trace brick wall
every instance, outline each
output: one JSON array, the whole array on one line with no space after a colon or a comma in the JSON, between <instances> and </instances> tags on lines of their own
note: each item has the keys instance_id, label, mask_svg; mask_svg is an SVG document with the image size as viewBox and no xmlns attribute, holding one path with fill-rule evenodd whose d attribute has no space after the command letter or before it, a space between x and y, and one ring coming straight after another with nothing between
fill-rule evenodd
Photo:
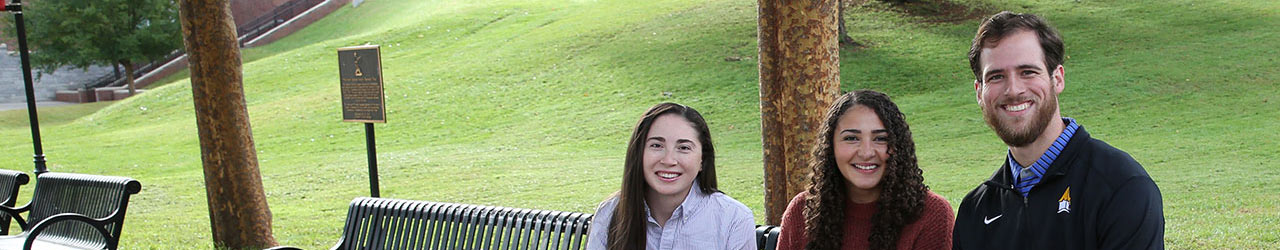
<instances>
[{"instance_id":1,"label":"brick wall","mask_svg":"<svg viewBox=\"0 0 1280 250\"><path fill-rule=\"evenodd\" d=\"M290 0L232 0L231 3L232 14L237 26L243 25L247 22L251 21L271 12L275 8L289 1Z\"/></svg>"}]
</instances>

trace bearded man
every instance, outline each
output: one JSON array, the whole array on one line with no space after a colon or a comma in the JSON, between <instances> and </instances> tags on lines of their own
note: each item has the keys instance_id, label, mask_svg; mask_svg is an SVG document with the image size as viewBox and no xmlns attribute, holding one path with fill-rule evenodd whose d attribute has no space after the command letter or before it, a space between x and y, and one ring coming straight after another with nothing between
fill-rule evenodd
<instances>
[{"instance_id":1,"label":"bearded man","mask_svg":"<svg viewBox=\"0 0 1280 250\"><path fill-rule=\"evenodd\" d=\"M953 249L1163 249L1164 221L1160 191L1152 179L1139 163L1126 153L1092 137L1075 119L1062 117L1058 107L1058 96L1065 88L1064 49L1061 37L1044 19L1031 14L1016 14L1005 11L986 19L980 26L968 54L970 65L975 77L974 90L985 121L1008 148L1006 159L990 178L970 192L961 202L953 232Z\"/></svg>"}]
</instances>

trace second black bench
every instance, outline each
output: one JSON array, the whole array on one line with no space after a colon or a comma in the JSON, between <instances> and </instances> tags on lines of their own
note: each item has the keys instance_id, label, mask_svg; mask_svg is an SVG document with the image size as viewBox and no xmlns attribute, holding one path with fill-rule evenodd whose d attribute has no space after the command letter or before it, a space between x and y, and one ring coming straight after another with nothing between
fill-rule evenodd
<instances>
[{"instance_id":1,"label":"second black bench","mask_svg":"<svg viewBox=\"0 0 1280 250\"><path fill-rule=\"evenodd\" d=\"M592 215L583 213L527 209L407 200L361 197L351 202L342 236L332 249L561 249L570 250L585 249ZM770 250L775 248L780 228L775 226L756 226L758 249ZM273 249L294 249L287 246Z\"/></svg>"}]
</instances>

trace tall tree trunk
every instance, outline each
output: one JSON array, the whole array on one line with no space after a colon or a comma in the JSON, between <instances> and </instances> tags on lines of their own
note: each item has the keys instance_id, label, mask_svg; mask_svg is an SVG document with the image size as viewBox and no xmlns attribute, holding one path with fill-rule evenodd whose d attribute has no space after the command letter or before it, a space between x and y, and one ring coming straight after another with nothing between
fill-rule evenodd
<instances>
[{"instance_id":1,"label":"tall tree trunk","mask_svg":"<svg viewBox=\"0 0 1280 250\"><path fill-rule=\"evenodd\" d=\"M242 83L241 58L228 0L181 0L179 5L184 44L189 57L192 89L200 141L207 197L214 243L215 247L236 249L251 248L259 249L276 245L271 229L271 215L264 194L247 112Z\"/></svg>"},{"instance_id":2,"label":"tall tree trunk","mask_svg":"<svg viewBox=\"0 0 1280 250\"><path fill-rule=\"evenodd\" d=\"M808 162L816 134L826 109L839 93L839 60L837 36L837 0L759 0L759 31L761 111L762 116L767 224L778 225L791 197L805 190L810 172Z\"/></svg>"},{"instance_id":3,"label":"tall tree trunk","mask_svg":"<svg viewBox=\"0 0 1280 250\"><path fill-rule=\"evenodd\" d=\"M130 97L136 95L135 80L134 73L135 75L135 66L129 60L124 60L120 62L124 65L126 77L126 82L129 92Z\"/></svg>"}]
</instances>

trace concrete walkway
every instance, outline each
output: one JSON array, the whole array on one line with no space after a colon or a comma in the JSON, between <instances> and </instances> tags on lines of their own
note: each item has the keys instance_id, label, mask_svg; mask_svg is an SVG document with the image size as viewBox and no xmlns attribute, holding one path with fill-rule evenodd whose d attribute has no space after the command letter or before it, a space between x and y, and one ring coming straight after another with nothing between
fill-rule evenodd
<instances>
[{"instance_id":1,"label":"concrete walkway","mask_svg":"<svg viewBox=\"0 0 1280 250\"><path fill-rule=\"evenodd\" d=\"M0 111L15 110L27 110L27 103L23 103L0 103ZM37 101L37 111L41 108L48 107L76 104L76 103L63 102L53 101Z\"/></svg>"}]
</instances>

